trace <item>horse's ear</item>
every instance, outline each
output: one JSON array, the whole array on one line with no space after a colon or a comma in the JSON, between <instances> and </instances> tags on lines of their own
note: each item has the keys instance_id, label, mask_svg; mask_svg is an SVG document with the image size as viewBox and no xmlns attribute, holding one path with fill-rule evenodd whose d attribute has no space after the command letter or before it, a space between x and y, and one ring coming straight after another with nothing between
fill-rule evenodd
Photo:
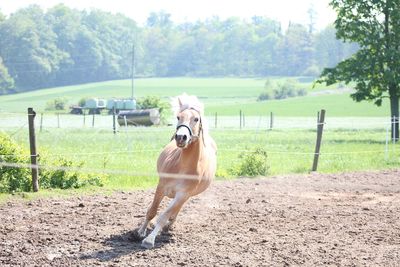
<instances>
[{"instance_id":1,"label":"horse's ear","mask_svg":"<svg viewBox=\"0 0 400 267\"><path fill-rule=\"evenodd\" d=\"M178 101L180 109L182 106L182 102L180 98L181 97L178 97Z\"/></svg>"}]
</instances>

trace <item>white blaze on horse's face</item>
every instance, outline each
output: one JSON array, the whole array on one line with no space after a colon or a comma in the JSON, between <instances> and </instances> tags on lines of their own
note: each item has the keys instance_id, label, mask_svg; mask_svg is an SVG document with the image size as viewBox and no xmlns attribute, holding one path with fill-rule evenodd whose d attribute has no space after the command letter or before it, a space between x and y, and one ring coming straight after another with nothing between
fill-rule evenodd
<instances>
[{"instance_id":1,"label":"white blaze on horse's face","mask_svg":"<svg viewBox=\"0 0 400 267\"><path fill-rule=\"evenodd\" d=\"M176 145L181 148L185 148L199 136L200 126L200 117L197 111L193 110L187 109L178 114L177 119L177 128L175 136Z\"/></svg>"}]
</instances>

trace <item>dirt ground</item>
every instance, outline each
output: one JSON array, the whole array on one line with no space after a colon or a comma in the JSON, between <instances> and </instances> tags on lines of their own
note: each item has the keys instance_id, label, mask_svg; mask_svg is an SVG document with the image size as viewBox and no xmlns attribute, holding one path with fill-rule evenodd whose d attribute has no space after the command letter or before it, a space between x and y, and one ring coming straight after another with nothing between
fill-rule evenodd
<instances>
[{"instance_id":1,"label":"dirt ground","mask_svg":"<svg viewBox=\"0 0 400 267\"><path fill-rule=\"evenodd\" d=\"M319 174L282 176L259 179L240 179L233 181L217 181L203 194L190 200L183 209L172 232L163 234L156 239L156 247L151 250L143 250L139 243L131 240L132 230L136 228L143 219L145 211L151 200L153 191L116 192L110 196L99 195L79 197L43 199L29 202L13 201L0 206L0 266L237 266L322 266L400 266L400 170L335 174Z\"/></svg>"}]
</instances>

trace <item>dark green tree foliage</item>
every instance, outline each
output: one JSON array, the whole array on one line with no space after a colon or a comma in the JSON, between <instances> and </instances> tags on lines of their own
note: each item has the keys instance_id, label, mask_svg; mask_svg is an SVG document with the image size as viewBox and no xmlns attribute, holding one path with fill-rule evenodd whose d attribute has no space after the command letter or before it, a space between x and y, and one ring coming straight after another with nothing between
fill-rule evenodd
<instances>
[{"instance_id":1,"label":"dark green tree foliage","mask_svg":"<svg viewBox=\"0 0 400 267\"><path fill-rule=\"evenodd\" d=\"M220 76L317 75L325 66L334 66L340 60L350 55L354 50L348 49L350 45L335 41L334 32L312 33L307 27L294 23L283 33L279 22L263 17L256 16L248 21L233 17L222 20L215 16L202 21L181 23L177 25L172 22L170 14L163 12L149 14L146 26L138 27L135 21L120 14L113 14L99 10L79 11L60 4L44 12L39 6L33 5L19 10L8 17L0 16L0 56L4 60L0 66L0 93L7 93L32 89L115 79L129 78L131 74L132 45L135 45L135 67L137 76ZM336 51L340 51L340 56L336 56Z\"/></svg>"},{"instance_id":2,"label":"dark green tree foliage","mask_svg":"<svg viewBox=\"0 0 400 267\"><path fill-rule=\"evenodd\" d=\"M365 1L349 0L333 0L330 4L336 11L338 15L335 25L337 37L347 41L357 42L359 45L359 50L352 57L340 62L335 68L326 68L323 72L319 81L331 84L341 81L346 83L355 82L355 86L356 92L352 96L354 100L359 101L366 100L373 101L376 105L380 106L384 97L390 99L391 113L391 117L397 117L396 123L392 123L392 133L398 141L399 135L399 125L398 121L399 115L400 75L400 0L369 0Z\"/></svg>"},{"instance_id":3,"label":"dark green tree foliage","mask_svg":"<svg viewBox=\"0 0 400 267\"><path fill-rule=\"evenodd\" d=\"M13 87L14 89L14 82L13 78L9 75L8 70L3 64L2 58L0 56L0 95L5 94L7 94Z\"/></svg>"}]
</instances>

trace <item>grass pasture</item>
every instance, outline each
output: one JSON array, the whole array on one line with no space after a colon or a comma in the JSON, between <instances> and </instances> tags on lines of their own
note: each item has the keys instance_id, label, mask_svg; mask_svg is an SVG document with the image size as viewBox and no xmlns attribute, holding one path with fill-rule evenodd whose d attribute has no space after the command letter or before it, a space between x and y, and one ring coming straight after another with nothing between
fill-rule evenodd
<instances>
[{"instance_id":1,"label":"grass pasture","mask_svg":"<svg viewBox=\"0 0 400 267\"><path fill-rule=\"evenodd\" d=\"M211 78L156 78L152 79L136 79L135 84L135 96L140 97L147 95L155 95L166 99L184 92L197 95L205 103L206 113L210 125L211 133L218 145L218 179L233 179L230 169L238 165L241 160L239 155L248 153L260 147L268 152L269 175L309 172L312 164L316 135L316 112L324 107L328 111L318 171L324 173L395 168L400 167L400 147L390 143L386 144L387 136L387 117L389 113L388 102L378 109L371 103L356 103L350 99L348 90L337 91L333 88L318 87L312 90L310 82L300 84L308 91L308 96L285 99L256 102L257 97L264 89L265 79ZM0 131L5 131L28 150L26 119L26 107L34 107L38 114L36 119L39 153L55 157L60 156L85 163L84 171L107 173L109 177L105 188L111 189L144 188L154 186L157 181L155 165L158 153L170 139L175 127L138 127L120 128L115 136L111 131L112 117L104 115L96 116L95 128L91 127L91 117L87 116L83 125L83 116L60 114L60 128L58 128L57 115L45 112L43 119L43 130L39 132L40 112L44 111L46 102L60 96L66 97L71 105L83 97L130 97L130 80L123 80L47 89L13 95L0 96ZM244 129L239 129L239 110L244 111L246 123ZM269 112L275 112L274 130L269 130ZM218 123L215 129L214 113L218 113ZM278 82L285 78L276 78L273 82Z\"/></svg>"},{"instance_id":2,"label":"grass pasture","mask_svg":"<svg viewBox=\"0 0 400 267\"><path fill-rule=\"evenodd\" d=\"M56 157L60 156L85 163L84 171L103 173L108 174L109 178L106 187L111 189L128 188L144 188L153 186L157 183L156 168L156 159L163 146L168 142L173 131L173 127L144 128L121 128L115 136L109 128L67 128L63 129L49 128L37 134L39 153ZM211 133L218 145L218 167L217 176L221 179L233 178L230 169L238 165L241 160L239 155L248 153L258 148L264 149L268 154L269 175L309 172L312 164L316 134L315 129L275 129L271 131L266 129L249 129L225 128L223 129L211 129ZM368 170L392 168L400 166L400 149L390 143L386 146L386 132L384 128L367 129L333 128L328 127L324 134L318 171L324 173L330 173L361 170ZM18 131L18 129L6 129L10 134L14 134L14 138L25 147L28 148L26 131Z\"/></svg>"},{"instance_id":3,"label":"grass pasture","mask_svg":"<svg viewBox=\"0 0 400 267\"><path fill-rule=\"evenodd\" d=\"M148 95L158 96L168 101L170 97L178 95L183 92L196 95L205 103L206 114L211 115L217 113L222 116L233 116L238 114L240 109L248 116L255 116L266 115L273 112L279 116L315 116L316 112L323 108L327 109L328 115L344 117L351 116L361 116L365 117L384 116L390 115L388 102L384 102L382 107L378 108L371 103L364 102L356 103L349 98L350 93L344 90L340 90L333 86L327 88L320 85L313 89L310 81L299 83L300 87L308 91L308 96L277 100L272 100L260 102L255 101L259 94L265 91L264 87L266 79L261 78L150 78L135 80L135 97L139 98ZM86 97L113 98L127 98L131 96L131 80L126 80L112 81L46 89L12 95L0 96L0 112L25 112L28 106L32 107L39 112L43 112L47 101L60 97L65 97L69 104L77 104L80 99ZM269 79L276 83L283 82L284 78Z\"/></svg>"}]
</instances>

